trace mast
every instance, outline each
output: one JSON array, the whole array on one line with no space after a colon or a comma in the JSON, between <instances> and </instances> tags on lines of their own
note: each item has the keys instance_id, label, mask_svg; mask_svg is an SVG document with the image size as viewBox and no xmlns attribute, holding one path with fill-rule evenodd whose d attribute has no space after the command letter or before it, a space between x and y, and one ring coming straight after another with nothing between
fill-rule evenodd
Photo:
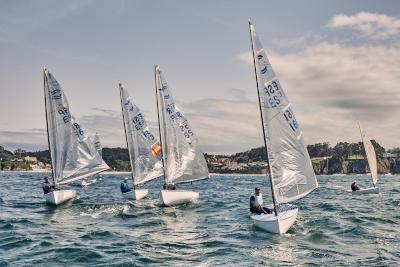
<instances>
[{"instance_id":1,"label":"mast","mask_svg":"<svg viewBox=\"0 0 400 267\"><path fill-rule=\"evenodd\" d=\"M128 150L130 162L131 168L131 175L133 183L134 190L136 190L136 187L134 179L134 169L133 164L131 159L130 150L129 148L127 135L124 111L123 101L122 97L123 99L122 93L123 87L122 83L119 83L120 95L121 106L123 119L124 131L125 135L126 143Z\"/></svg>"},{"instance_id":2,"label":"mast","mask_svg":"<svg viewBox=\"0 0 400 267\"><path fill-rule=\"evenodd\" d=\"M272 179L272 174L270 164L270 159L267 145L265 129L264 128L264 122L261 103L259 86L258 83L258 77L256 65L255 54L253 40L251 30L251 22L249 19L249 26L251 43L253 59L253 62L255 74L257 89L260 114L262 128L264 141L265 150L267 155L268 167L268 172L270 183L274 208L274 212L276 217L277 215L277 207L274 189L273 187L274 187Z\"/></svg>"},{"instance_id":3,"label":"mast","mask_svg":"<svg viewBox=\"0 0 400 267\"><path fill-rule=\"evenodd\" d=\"M46 82L46 68L43 68L44 87L44 91L45 109L46 125L47 135L48 145L50 156L51 173L54 187L56 184L55 176L54 174L54 170L52 162L50 139L49 130L48 120L47 109L47 101Z\"/></svg>"},{"instance_id":4,"label":"mast","mask_svg":"<svg viewBox=\"0 0 400 267\"><path fill-rule=\"evenodd\" d=\"M157 112L158 121L159 135L159 140L161 148L161 154L163 169L163 174L165 183L167 183L167 179L166 175L164 157L164 151L162 143L161 128L160 121L159 106L158 95L157 76L158 65L156 65L154 66L155 74L155 90L156 94Z\"/></svg>"}]
</instances>

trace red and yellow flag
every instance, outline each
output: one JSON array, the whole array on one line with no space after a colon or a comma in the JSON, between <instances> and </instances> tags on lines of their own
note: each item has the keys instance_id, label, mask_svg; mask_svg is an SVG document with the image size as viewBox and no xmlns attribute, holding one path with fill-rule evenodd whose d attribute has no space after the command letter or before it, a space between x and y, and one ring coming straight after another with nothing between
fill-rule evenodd
<instances>
[{"instance_id":1,"label":"red and yellow flag","mask_svg":"<svg viewBox=\"0 0 400 267\"><path fill-rule=\"evenodd\" d=\"M151 151L154 156L159 155L161 152L161 147L159 143L156 144L151 147Z\"/></svg>"}]
</instances>

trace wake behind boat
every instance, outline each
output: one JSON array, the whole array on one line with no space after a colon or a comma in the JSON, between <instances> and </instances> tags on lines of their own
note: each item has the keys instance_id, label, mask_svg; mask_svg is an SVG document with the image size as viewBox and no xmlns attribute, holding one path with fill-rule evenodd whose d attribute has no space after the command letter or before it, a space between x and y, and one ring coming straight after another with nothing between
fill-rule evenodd
<instances>
[{"instance_id":1,"label":"wake behind boat","mask_svg":"<svg viewBox=\"0 0 400 267\"><path fill-rule=\"evenodd\" d=\"M303 135L290 104L274 72L255 30L254 26L249 22L253 58L259 103L264 142L268 160L268 169L272 195L274 212L273 214L252 214L251 218L256 226L266 231L273 233L284 233L295 223L298 213L298 208L286 203L292 202L304 197L318 187L318 183L316 179L309 155L303 140Z\"/></svg>"},{"instance_id":2,"label":"wake behind boat","mask_svg":"<svg viewBox=\"0 0 400 267\"><path fill-rule=\"evenodd\" d=\"M143 114L137 105L133 101L129 94L123 85L119 84L122 113L126 140L130 159L131 170L131 174L133 185L133 190L130 189L125 192L122 192L122 196L127 199L140 200L148 195L148 189L138 189L137 186L145 183L162 176L161 147L158 140L150 131Z\"/></svg>"},{"instance_id":3,"label":"wake behind boat","mask_svg":"<svg viewBox=\"0 0 400 267\"><path fill-rule=\"evenodd\" d=\"M92 176L110 168L101 158L88 134L71 113L67 99L60 85L51 73L46 69L44 69L44 85L45 107L46 120L48 143L51 157L52 177L54 190L45 194L46 202L55 205L60 204L75 197L77 192L74 190L60 190L60 186Z\"/></svg>"},{"instance_id":4,"label":"wake behind boat","mask_svg":"<svg viewBox=\"0 0 400 267\"><path fill-rule=\"evenodd\" d=\"M378 187L376 187L376 186L378 179L377 160L375 150L370 140L366 135L362 128L361 127L360 123L358 121L358 125L361 137L366 155L372 181L372 187L363 189L355 188L354 189L353 184L355 184L355 181L352 185L352 189L347 191L353 194L378 194L380 191Z\"/></svg>"},{"instance_id":5,"label":"wake behind boat","mask_svg":"<svg viewBox=\"0 0 400 267\"><path fill-rule=\"evenodd\" d=\"M209 178L207 163L199 147L197 138L194 133L187 119L182 113L175 103L167 83L159 67L155 65L155 79L156 89L157 109L160 137L162 148L162 159L165 183L164 188L160 193L160 200L164 205L169 206L193 202L197 201L199 197L199 193L186 190L176 190L175 185L185 183L197 181Z\"/></svg>"}]
</instances>

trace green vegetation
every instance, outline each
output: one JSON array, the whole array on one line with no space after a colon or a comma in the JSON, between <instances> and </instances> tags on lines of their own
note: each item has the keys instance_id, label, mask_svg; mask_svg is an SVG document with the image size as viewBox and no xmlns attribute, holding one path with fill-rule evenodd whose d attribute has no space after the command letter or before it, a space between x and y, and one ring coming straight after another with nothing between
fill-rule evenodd
<instances>
[{"instance_id":1,"label":"green vegetation","mask_svg":"<svg viewBox=\"0 0 400 267\"><path fill-rule=\"evenodd\" d=\"M311 158L315 172L318 174L327 174L340 173L344 174L353 173L364 173L369 172L367 160L366 160L362 142L355 143L339 142L332 148L329 143L319 143L307 146ZM254 174L267 172L267 156L264 147L251 149L251 150L230 155L219 155L205 154L206 159L211 173L239 173ZM27 152L19 148L13 152L7 150L0 146L0 162L1 170L31 170L30 164L24 160L26 156L36 157L38 161L44 165L50 164L50 155L48 150L32 152ZM372 139L372 143L375 148L378 162L378 173L400 173L400 148L394 148L386 150ZM103 158L113 171L131 171L128 150L125 148L103 148ZM392 153L390 157L384 156L385 152Z\"/></svg>"}]
</instances>

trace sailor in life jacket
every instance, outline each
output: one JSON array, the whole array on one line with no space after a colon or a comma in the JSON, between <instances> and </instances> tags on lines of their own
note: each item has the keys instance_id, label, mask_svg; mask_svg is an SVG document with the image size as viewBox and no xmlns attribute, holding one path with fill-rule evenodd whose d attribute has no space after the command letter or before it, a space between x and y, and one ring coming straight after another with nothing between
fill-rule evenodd
<instances>
[{"instance_id":1,"label":"sailor in life jacket","mask_svg":"<svg viewBox=\"0 0 400 267\"><path fill-rule=\"evenodd\" d=\"M126 193L131 191L132 189L128 184L128 178L126 177L125 177L123 182L122 180L120 187L121 193Z\"/></svg>"},{"instance_id":2,"label":"sailor in life jacket","mask_svg":"<svg viewBox=\"0 0 400 267\"><path fill-rule=\"evenodd\" d=\"M250 212L254 214L269 214L273 212L268 208L263 205L263 199L262 195L260 191L260 188L256 187L255 190L255 194L250 197Z\"/></svg>"},{"instance_id":3,"label":"sailor in life jacket","mask_svg":"<svg viewBox=\"0 0 400 267\"><path fill-rule=\"evenodd\" d=\"M46 194L50 193L50 192L54 191L55 187L55 186L50 183L49 180L48 176L47 175L44 177L44 181L42 185L43 193Z\"/></svg>"}]
</instances>

